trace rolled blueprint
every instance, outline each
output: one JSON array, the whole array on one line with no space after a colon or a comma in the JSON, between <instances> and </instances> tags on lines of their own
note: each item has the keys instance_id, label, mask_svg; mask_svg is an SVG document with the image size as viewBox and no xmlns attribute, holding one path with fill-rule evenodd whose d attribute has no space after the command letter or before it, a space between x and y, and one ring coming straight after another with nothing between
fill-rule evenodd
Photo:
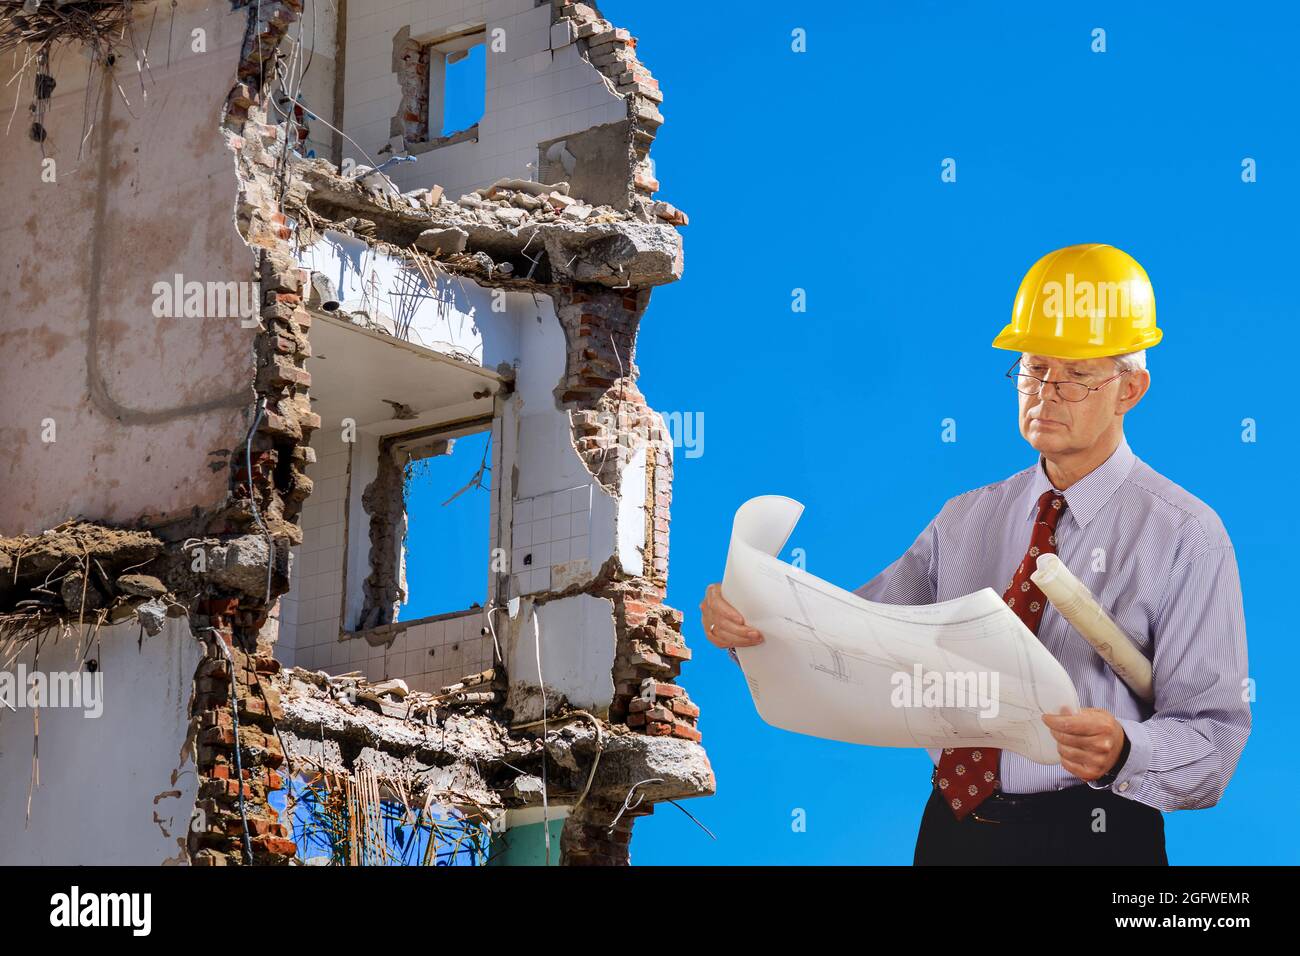
<instances>
[{"instance_id":1,"label":"rolled blueprint","mask_svg":"<svg viewBox=\"0 0 1300 956\"><path fill-rule=\"evenodd\" d=\"M1151 664L1134 643L1114 622L1087 588L1054 553L1044 553L1038 557L1035 571L1029 576L1058 611L1093 647L1125 684L1147 703L1154 700Z\"/></svg>"},{"instance_id":2,"label":"rolled blueprint","mask_svg":"<svg viewBox=\"0 0 1300 956\"><path fill-rule=\"evenodd\" d=\"M1011 750L1041 764L1059 764L1058 746L1041 717L1080 706L1069 674L999 596L989 588L936 604L911 606L872 603L777 558L803 512L803 504L782 496L764 496L748 500L736 513L722 588L723 595L765 638L761 644L736 649L758 715L769 724L793 732L872 746L915 747L989 747Z\"/></svg>"}]
</instances>

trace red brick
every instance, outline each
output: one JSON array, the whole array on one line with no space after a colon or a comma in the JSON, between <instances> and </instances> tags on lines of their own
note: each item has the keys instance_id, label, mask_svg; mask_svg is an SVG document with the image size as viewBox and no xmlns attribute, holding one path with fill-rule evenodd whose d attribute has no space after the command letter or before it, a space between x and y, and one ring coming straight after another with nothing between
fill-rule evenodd
<instances>
[{"instance_id":1,"label":"red brick","mask_svg":"<svg viewBox=\"0 0 1300 956\"><path fill-rule=\"evenodd\" d=\"M700 742L702 739L702 734L694 728L682 723L678 723L673 726L672 735L684 739L694 742Z\"/></svg>"},{"instance_id":2,"label":"red brick","mask_svg":"<svg viewBox=\"0 0 1300 956\"><path fill-rule=\"evenodd\" d=\"M282 856L290 856L295 855L297 850L296 845L293 841L279 837L265 836L255 837L251 842L254 849L264 853Z\"/></svg>"},{"instance_id":3,"label":"red brick","mask_svg":"<svg viewBox=\"0 0 1300 956\"><path fill-rule=\"evenodd\" d=\"M629 656L633 664L641 664L659 667L664 663L660 655L650 651L639 651Z\"/></svg>"},{"instance_id":4,"label":"red brick","mask_svg":"<svg viewBox=\"0 0 1300 956\"><path fill-rule=\"evenodd\" d=\"M202 726L205 730L210 727L219 727L229 729L233 727L232 719L228 710L224 709L218 710L211 710L204 712L202 720Z\"/></svg>"},{"instance_id":5,"label":"red brick","mask_svg":"<svg viewBox=\"0 0 1300 956\"><path fill-rule=\"evenodd\" d=\"M211 598L200 602L200 612L210 617L219 617L232 616L238 611L239 598ZM227 644L231 643L227 639Z\"/></svg>"},{"instance_id":6,"label":"red brick","mask_svg":"<svg viewBox=\"0 0 1300 956\"><path fill-rule=\"evenodd\" d=\"M233 730L221 727L213 727L203 731L200 739L202 743L214 746L230 747L234 747L234 735Z\"/></svg>"},{"instance_id":7,"label":"red brick","mask_svg":"<svg viewBox=\"0 0 1300 956\"><path fill-rule=\"evenodd\" d=\"M693 718L699 716L700 712L698 707L686 700L677 699L672 701L671 706L672 713Z\"/></svg>"},{"instance_id":8,"label":"red brick","mask_svg":"<svg viewBox=\"0 0 1300 956\"><path fill-rule=\"evenodd\" d=\"M284 828L275 817L248 817L248 829L252 836L263 836L268 835L281 836ZM242 821L235 821L237 831L242 833Z\"/></svg>"}]
</instances>

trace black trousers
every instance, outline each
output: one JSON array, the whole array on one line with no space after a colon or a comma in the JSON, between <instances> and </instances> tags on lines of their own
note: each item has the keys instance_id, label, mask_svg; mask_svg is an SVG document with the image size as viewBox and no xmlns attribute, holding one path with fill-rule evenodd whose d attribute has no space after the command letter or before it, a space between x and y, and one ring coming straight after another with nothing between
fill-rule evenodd
<instances>
[{"instance_id":1,"label":"black trousers","mask_svg":"<svg viewBox=\"0 0 1300 956\"><path fill-rule=\"evenodd\" d=\"M1046 795L1035 807L1031 821L980 822L978 809L959 822L937 789L932 789L920 824L913 865L1167 865L1163 818L1159 810L1084 784Z\"/></svg>"}]
</instances>

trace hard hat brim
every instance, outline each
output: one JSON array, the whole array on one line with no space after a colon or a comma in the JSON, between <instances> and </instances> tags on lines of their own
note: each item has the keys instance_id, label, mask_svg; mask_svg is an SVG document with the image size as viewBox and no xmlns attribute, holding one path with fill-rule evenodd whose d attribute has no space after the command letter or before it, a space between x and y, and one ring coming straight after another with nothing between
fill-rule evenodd
<instances>
[{"instance_id":1,"label":"hard hat brim","mask_svg":"<svg viewBox=\"0 0 1300 956\"><path fill-rule=\"evenodd\" d=\"M1109 343L1095 346L1067 342L1053 336L1035 336L1016 331L1009 323L992 342L992 346L1000 349L1066 359L1081 360L1127 354L1155 346L1162 340L1162 330L1155 328L1143 332L1127 343Z\"/></svg>"}]
</instances>

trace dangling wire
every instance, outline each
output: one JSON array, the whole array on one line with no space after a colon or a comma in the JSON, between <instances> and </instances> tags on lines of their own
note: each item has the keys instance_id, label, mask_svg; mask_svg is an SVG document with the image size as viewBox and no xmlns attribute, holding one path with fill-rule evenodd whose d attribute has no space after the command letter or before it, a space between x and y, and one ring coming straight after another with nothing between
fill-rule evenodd
<instances>
[{"instance_id":1,"label":"dangling wire","mask_svg":"<svg viewBox=\"0 0 1300 956\"><path fill-rule=\"evenodd\" d=\"M208 629L213 633L215 642L224 655L229 669L232 718L234 741L238 803L242 826L242 840L246 864L252 865L253 860L244 795L244 783L242 771L242 748L239 733L238 702L238 690L235 674L235 666L233 657L220 632L215 628Z\"/></svg>"},{"instance_id":2,"label":"dangling wire","mask_svg":"<svg viewBox=\"0 0 1300 956\"><path fill-rule=\"evenodd\" d=\"M549 822L548 787L546 752L547 724L547 702L541 661L539 621L536 604L532 608L533 625L539 685L542 699L542 774L543 828L545 844L545 862L549 867L551 856L551 846Z\"/></svg>"}]
</instances>

